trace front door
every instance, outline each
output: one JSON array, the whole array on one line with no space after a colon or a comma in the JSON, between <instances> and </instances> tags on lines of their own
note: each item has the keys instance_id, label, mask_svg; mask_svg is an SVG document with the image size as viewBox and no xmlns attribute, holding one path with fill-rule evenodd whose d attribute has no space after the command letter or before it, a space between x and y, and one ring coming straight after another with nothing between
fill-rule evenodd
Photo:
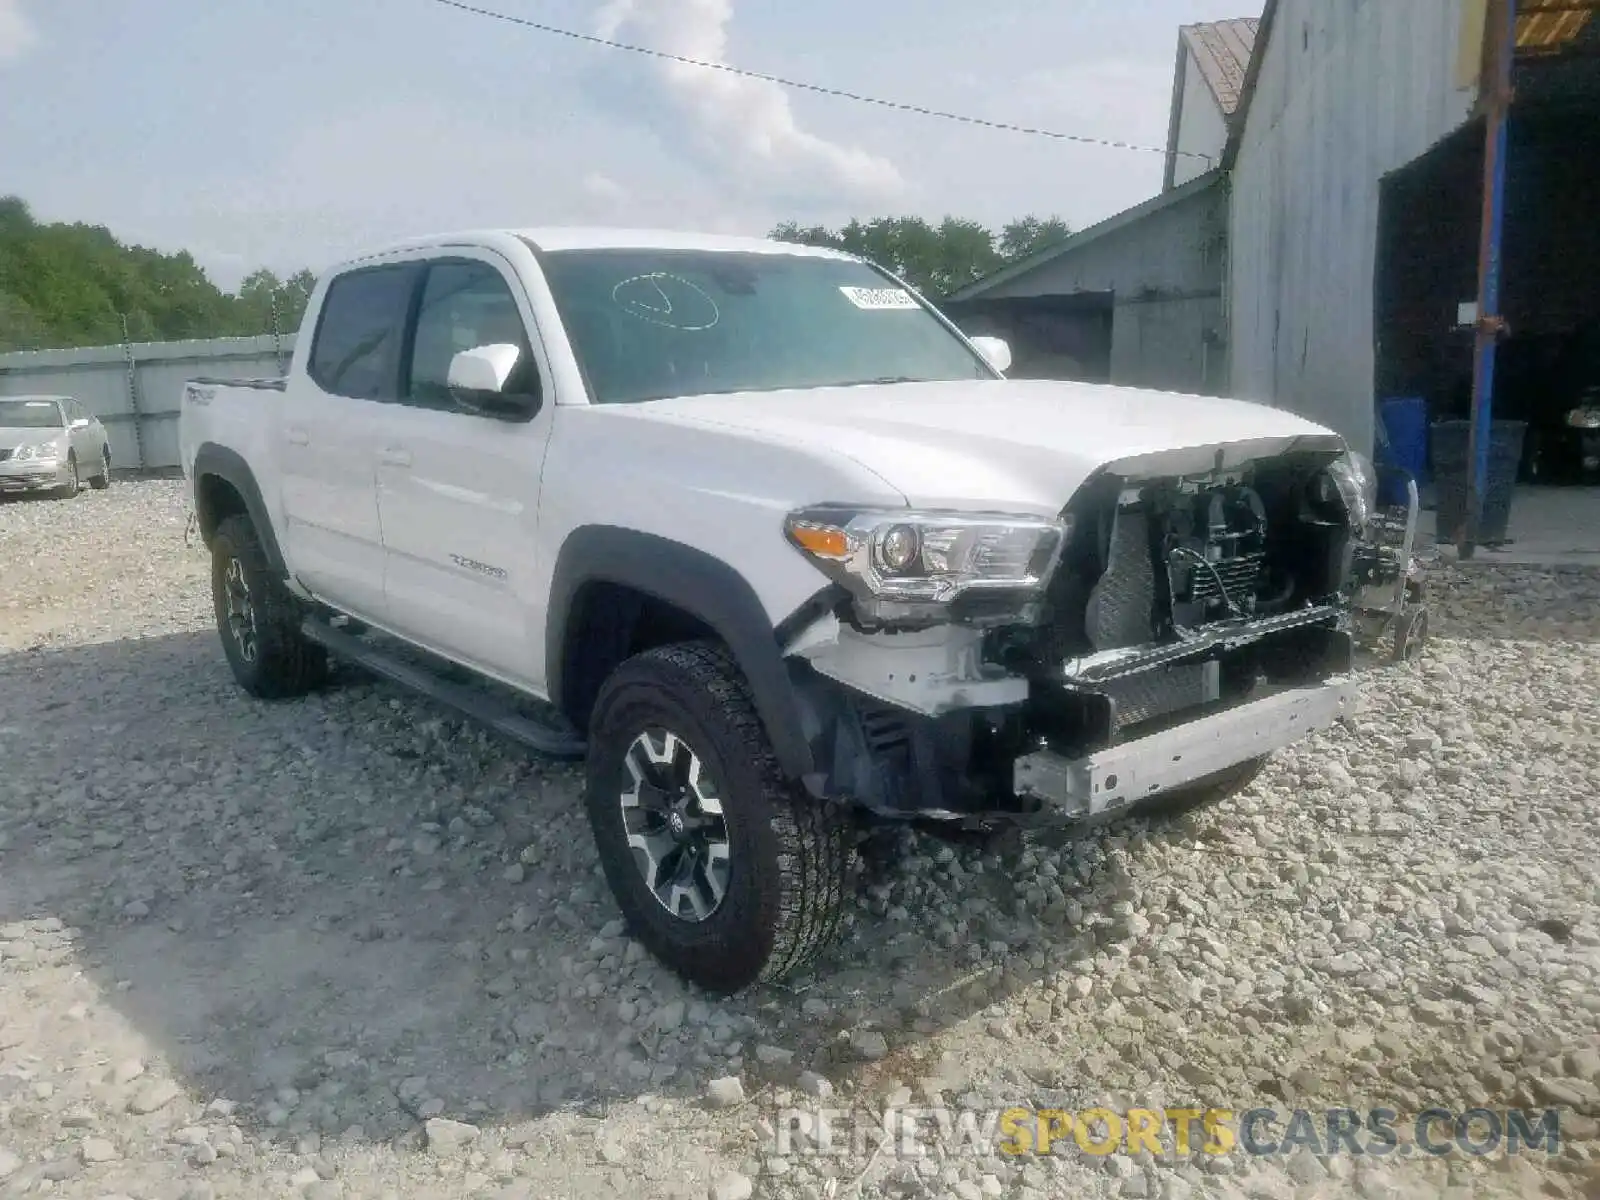
<instances>
[{"instance_id":1,"label":"front door","mask_svg":"<svg viewBox=\"0 0 1600 1200\"><path fill-rule=\"evenodd\" d=\"M402 263L354 269L330 281L303 370L296 370L281 401L281 418L271 434L278 439L285 550L296 576L307 588L335 607L380 622L384 621L384 556L376 495L375 450L384 425L397 407L401 350L417 267Z\"/></svg>"},{"instance_id":2,"label":"front door","mask_svg":"<svg viewBox=\"0 0 1600 1200\"><path fill-rule=\"evenodd\" d=\"M532 351L531 311L512 275L491 252L467 252L427 263L409 357L402 372L402 402L394 407L377 450L378 502L385 547L385 602L391 628L425 646L511 682L536 684L544 630L534 619L543 609L526 601L534 581L537 498L553 408ZM497 343L517 344L522 356L507 390L542 390L546 401L531 421L511 422L470 414L456 407L445 384L450 361L459 351Z\"/></svg>"}]
</instances>

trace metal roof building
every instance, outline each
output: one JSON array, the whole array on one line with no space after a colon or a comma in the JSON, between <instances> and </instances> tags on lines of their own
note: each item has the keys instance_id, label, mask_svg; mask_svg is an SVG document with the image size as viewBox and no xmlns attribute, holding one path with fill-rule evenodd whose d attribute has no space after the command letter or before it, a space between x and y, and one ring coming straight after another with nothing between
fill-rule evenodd
<instances>
[{"instance_id":1,"label":"metal roof building","mask_svg":"<svg viewBox=\"0 0 1600 1200\"><path fill-rule=\"evenodd\" d=\"M1167 191L1219 166L1227 140L1228 124L1238 107L1260 22L1254 17L1180 26L1163 187Z\"/></svg>"},{"instance_id":2,"label":"metal roof building","mask_svg":"<svg viewBox=\"0 0 1600 1200\"><path fill-rule=\"evenodd\" d=\"M1253 17L1181 27L1179 32L1162 193L948 296L944 308L970 332L1002 335L1013 343L1016 375L1074 378L1205 394L1224 394L1230 386L1225 306L1228 197L1221 165L1258 28Z\"/></svg>"},{"instance_id":3,"label":"metal roof building","mask_svg":"<svg viewBox=\"0 0 1600 1200\"><path fill-rule=\"evenodd\" d=\"M1289 408L1330 426L1362 448L1374 446L1379 401L1400 396L1423 401L1430 419L1477 414L1469 456L1482 465L1490 427L1474 397L1493 397L1495 414L1530 421L1521 472L1536 478L1562 456L1559 407L1600 378L1587 346L1600 346L1600 225L1591 218L1600 187L1600 0L1267 0L1261 17L1187 26L1179 30L1163 194L950 296L953 316L1020 339L1026 370L1176 390L1229 394ZM1083 347L1077 357L1028 356L1049 311L1054 341Z\"/></svg>"},{"instance_id":4,"label":"metal roof building","mask_svg":"<svg viewBox=\"0 0 1600 1200\"><path fill-rule=\"evenodd\" d=\"M1559 363L1600 321L1600 235L1592 219L1593 198L1600 193L1600 0L1347 0L1267 0L1223 162L1231 187L1228 282L1231 389L1235 395L1288 407L1332 426L1360 447L1373 445L1378 401L1412 395L1425 402L1431 419L1468 415L1474 396L1492 397L1496 414L1532 421L1523 469L1537 474L1544 401L1571 389ZM1486 416L1474 436L1487 437Z\"/></svg>"}]
</instances>

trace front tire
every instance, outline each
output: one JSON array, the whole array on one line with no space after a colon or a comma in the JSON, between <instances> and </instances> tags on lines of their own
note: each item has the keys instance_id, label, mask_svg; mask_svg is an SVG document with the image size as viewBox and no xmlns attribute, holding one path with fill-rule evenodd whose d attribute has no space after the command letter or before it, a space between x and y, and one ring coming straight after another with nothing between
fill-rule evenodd
<instances>
[{"instance_id":1,"label":"front tire","mask_svg":"<svg viewBox=\"0 0 1600 1200\"><path fill-rule=\"evenodd\" d=\"M306 694L322 684L327 675L327 650L302 636L298 604L268 564L258 536L247 515L225 517L212 537L212 590L218 630L231 670L243 690L260 699L282 699Z\"/></svg>"},{"instance_id":2,"label":"front tire","mask_svg":"<svg viewBox=\"0 0 1600 1200\"><path fill-rule=\"evenodd\" d=\"M69 452L68 461L68 467L69 477L67 482L63 484L57 493L58 497L62 499L70 499L78 496L81 489L81 482L78 470L77 461L74 453Z\"/></svg>"},{"instance_id":3,"label":"front tire","mask_svg":"<svg viewBox=\"0 0 1600 1200\"><path fill-rule=\"evenodd\" d=\"M801 793L781 772L742 674L725 647L696 641L651 649L624 662L603 684L590 721L585 802L602 867L631 932L653 955L684 978L716 995L729 995L757 982L784 978L810 962L836 939L843 910L850 850L848 822L828 806Z\"/></svg>"}]
</instances>

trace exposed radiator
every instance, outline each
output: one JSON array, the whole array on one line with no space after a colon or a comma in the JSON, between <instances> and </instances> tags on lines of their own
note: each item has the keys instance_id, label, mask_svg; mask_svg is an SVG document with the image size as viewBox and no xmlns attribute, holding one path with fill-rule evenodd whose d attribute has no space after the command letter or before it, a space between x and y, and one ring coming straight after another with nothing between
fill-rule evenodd
<instances>
[{"instance_id":1,"label":"exposed radiator","mask_svg":"<svg viewBox=\"0 0 1600 1200\"><path fill-rule=\"evenodd\" d=\"M1225 588L1228 597L1240 604L1255 593L1256 584L1264 568L1265 555L1253 554L1214 561L1207 567L1186 556L1176 556L1173 563L1188 573L1189 586L1186 594L1181 599L1199 602L1207 602L1223 598L1221 588Z\"/></svg>"}]
</instances>

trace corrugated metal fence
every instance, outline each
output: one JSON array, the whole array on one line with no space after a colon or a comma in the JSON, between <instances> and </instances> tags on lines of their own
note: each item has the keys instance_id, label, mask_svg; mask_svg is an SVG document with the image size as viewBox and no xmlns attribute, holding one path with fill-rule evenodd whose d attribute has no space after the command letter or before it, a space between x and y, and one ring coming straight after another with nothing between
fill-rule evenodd
<instances>
[{"instance_id":1,"label":"corrugated metal fence","mask_svg":"<svg viewBox=\"0 0 1600 1200\"><path fill-rule=\"evenodd\" d=\"M107 426L114 466L121 468L154 469L180 466L177 420L184 381L195 377L246 378L284 374L293 350L294 336L263 336L146 343L0 354L0 395L51 394L74 396Z\"/></svg>"}]
</instances>

